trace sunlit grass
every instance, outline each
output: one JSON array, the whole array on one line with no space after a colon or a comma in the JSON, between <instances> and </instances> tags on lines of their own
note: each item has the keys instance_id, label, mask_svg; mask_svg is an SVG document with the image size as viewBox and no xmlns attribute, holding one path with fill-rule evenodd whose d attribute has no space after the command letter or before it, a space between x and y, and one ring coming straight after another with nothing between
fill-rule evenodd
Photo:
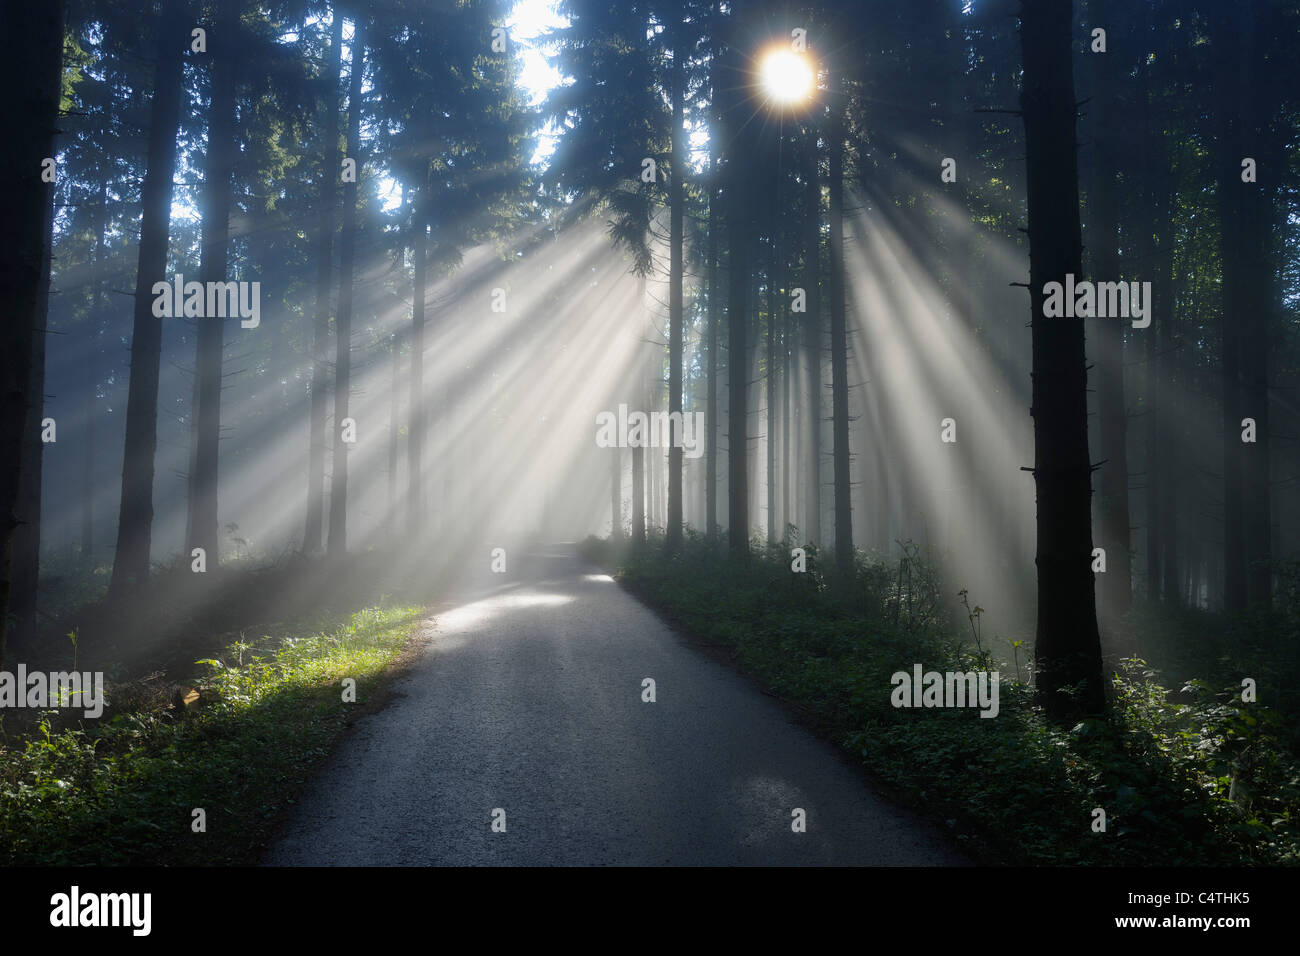
<instances>
[{"instance_id":1,"label":"sunlit grass","mask_svg":"<svg viewBox=\"0 0 1300 956\"><path fill-rule=\"evenodd\" d=\"M301 637L237 642L216 657L196 663L201 704L194 714L178 714L175 709L143 706L76 729L52 731L48 719L25 738L0 738L0 865L230 864L255 861L280 812L289 804L346 725L350 708L362 706L381 688L384 669L395 660L424 615L420 607L372 607L336 618L330 625ZM357 705L342 702L342 679L356 679ZM206 810L206 833L192 832L193 809Z\"/></svg>"}]
</instances>

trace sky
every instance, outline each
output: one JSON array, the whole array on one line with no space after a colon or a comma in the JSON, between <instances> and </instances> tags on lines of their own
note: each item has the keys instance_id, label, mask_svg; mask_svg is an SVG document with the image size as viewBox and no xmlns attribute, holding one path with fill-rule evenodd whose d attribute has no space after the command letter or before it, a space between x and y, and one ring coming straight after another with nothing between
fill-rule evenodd
<instances>
[{"instance_id":1,"label":"sky","mask_svg":"<svg viewBox=\"0 0 1300 956\"><path fill-rule=\"evenodd\" d=\"M556 12L553 0L519 0L506 23L509 39L523 47L523 68L519 77L520 83L528 93L532 104L538 105L550 89L559 84L561 77L559 72L547 62L547 46L542 38L547 31L567 25L567 20Z\"/></svg>"},{"instance_id":2,"label":"sky","mask_svg":"<svg viewBox=\"0 0 1300 956\"><path fill-rule=\"evenodd\" d=\"M522 69L519 75L519 83L528 94L530 106L538 106L553 88L559 85L563 79L559 71L547 61L552 47L544 40L547 31L566 26L569 21L556 12L554 0L519 0L506 23L509 39L522 47ZM536 150L531 159L533 163L544 163L554 149L555 139L548 126L539 132Z\"/></svg>"}]
</instances>

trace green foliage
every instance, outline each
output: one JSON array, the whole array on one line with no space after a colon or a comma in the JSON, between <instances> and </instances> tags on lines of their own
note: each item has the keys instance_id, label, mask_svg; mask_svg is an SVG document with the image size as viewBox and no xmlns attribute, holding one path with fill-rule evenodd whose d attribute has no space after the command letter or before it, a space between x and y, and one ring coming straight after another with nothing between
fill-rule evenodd
<instances>
[{"instance_id":1,"label":"green foliage","mask_svg":"<svg viewBox=\"0 0 1300 956\"><path fill-rule=\"evenodd\" d=\"M626 584L662 607L705 642L728 646L739 663L776 693L804 709L814 726L859 755L876 779L901 798L919 803L949 828L958 844L983 861L1028 864L1173 865L1289 864L1299 862L1300 767L1287 743L1285 722L1274 708L1240 701L1240 686L1191 680L1175 695L1145 661L1129 658L1114 675L1109 714L1068 729L1055 728L1034 705L1032 687L1018 678L1020 642L1012 642L1018 676L1001 675L998 717L982 719L973 708L894 709L889 702L891 674L921 662L927 671L998 669L978 626L982 610L959 591L968 626L955 626L940 609L942 588L932 565L909 543L897 563L860 556L853 581L819 580L789 571L788 549L756 549L747 562L734 560L689 536L681 552L673 556L653 547L627 561L619 576ZM1092 809L1106 809L1107 832L1092 832Z\"/></svg>"},{"instance_id":2,"label":"green foliage","mask_svg":"<svg viewBox=\"0 0 1300 956\"><path fill-rule=\"evenodd\" d=\"M36 733L23 738L0 737L0 865L230 864L254 861L279 812L287 805L344 728L351 704L341 703L341 679L355 678L360 702L377 690L383 669L395 659L422 614L417 607L373 607L337 619L332 626L304 637L234 643L222 657L197 661L201 707L193 714L153 708L119 711L107 720L53 733L50 713L44 714ZM207 833L191 833L191 809L206 809Z\"/></svg>"}]
</instances>

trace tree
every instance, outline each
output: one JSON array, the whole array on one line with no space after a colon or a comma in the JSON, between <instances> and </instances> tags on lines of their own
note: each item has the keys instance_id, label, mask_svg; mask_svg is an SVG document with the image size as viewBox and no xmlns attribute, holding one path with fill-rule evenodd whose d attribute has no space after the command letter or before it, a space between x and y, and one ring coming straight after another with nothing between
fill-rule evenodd
<instances>
[{"instance_id":1,"label":"tree","mask_svg":"<svg viewBox=\"0 0 1300 956\"><path fill-rule=\"evenodd\" d=\"M34 340L42 309L40 291L49 267L48 221L52 192L45 162L54 155L55 122L60 103L64 8L61 0L40 4L23 4L11 9L3 35L3 67L7 100L4 110L4 127L14 139L4 150L0 165L7 186L0 201L0 215L11 232L0 253L0 299L12 310L0 336L0 360L4 381L0 413L0 509L4 524L4 545L0 557L0 666L4 661L10 599L13 544L18 522L17 507L21 477L22 444L28 416Z\"/></svg>"},{"instance_id":2,"label":"tree","mask_svg":"<svg viewBox=\"0 0 1300 956\"><path fill-rule=\"evenodd\" d=\"M235 140L236 102L236 59L240 44L239 3L229 0L219 7L218 19L208 39L212 63L206 169L203 190L203 216L200 258L200 282L226 282L234 168L237 149ZM196 391L194 472L190 475L188 548L201 548L214 567L219 563L218 474L223 364L224 321L211 315L199 319L196 340Z\"/></svg>"},{"instance_id":3,"label":"tree","mask_svg":"<svg viewBox=\"0 0 1300 956\"><path fill-rule=\"evenodd\" d=\"M424 173L419 183L413 213L411 249L413 262L413 286L411 339L412 351L410 377L410 424L408 436L408 515L412 527L422 527L424 520L423 478L424 462L423 447L425 430L423 357L424 353L427 298L429 205L432 200L432 187L426 159Z\"/></svg>"},{"instance_id":4,"label":"tree","mask_svg":"<svg viewBox=\"0 0 1300 956\"><path fill-rule=\"evenodd\" d=\"M1270 37L1285 35L1285 19L1265 5L1245 4L1241 9L1219 11L1221 47L1216 61L1222 94L1217 163L1223 275L1222 333L1225 607L1235 610L1272 602L1270 461L1272 428L1268 380L1269 354L1275 337L1270 333L1275 300L1273 226L1268 192L1278 184L1277 171L1285 165L1285 151L1277 146L1271 129L1283 78L1271 75L1279 57L1292 54L1269 49ZM1250 421L1253 425L1251 440L1245 438Z\"/></svg>"},{"instance_id":5,"label":"tree","mask_svg":"<svg viewBox=\"0 0 1300 956\"><path fill-rule=\"evenodd\" d=\"M687 48L682 20L684 4L678 3L671 31L673 45L670 90L672 117L670 144L671 158L669 189L670 231L669 301L669 410L678 416L677 420L670 418L672 431L670 444L666 542L670 549L681 547L683 512L683 452L679 421L683 407L682 383L683 375L683 227L684 181L687 165L684 144L685 63Z\"/></svg>"},{"instance_id":6,"label":"tree","mask_svg":"<svg viewBox=\"0 0 1300 956\"><path fill-rule=\"evenodd\" d=\"M1104 704L1099 633L1096 619L1091 530L1091 467L1088 451L1086 362L1083 319L1044 316L1045 284L1081 274L1081 240L1075 124L1076 106L1071 58L1071 0L1022 0L1020 16L1023 67L1021 106L1025 130L1031 306L1033 419L1035 448L1033 473L1037 494L1037 538L1038 604L1035 648L1038 698L1051 718L1064 721L1076 713L1098 713Z\"/></svg>"},{"instance_id":7,"label":"tree","mask_svg":"<svg viewBox=\"0 0 1300 956\"><path fill-rule=\"evenodd\" d=\"M830 266L828 283L831 345L835 557L841 572L849 573L853 570L854 552L852 530L849 443L847 365L847 337L845 305L843 235L844 133L844 103L833 73L827 84L832 91L828 126L829 176L829 238Z\"/></svg>"},{"instance_id":8,"label":"tree","mask_svg":"<svg viewBox=\"0 0 1300 956\"><path fill-rule=\"evenodd\" d=\"M1099 487L1100 532L1109 567L1101 580L1101 608L1110 619L1120 618L1130 609L1132 592L1129 529L1127 441L1127 413L1124 373L1124 329L1118 317L1098 318L1098 397L1102 460ZM1120 157L1119 136L1121 118L1114 73L1127 70L1129 64L1120 51L1129 47L1122 38L1127 31L1116 28L1110 6L1102 0L1094 5L1096 22L1111 24L1110 33L1116 45L1107 53L1090 56L1096 76L1092 118L1094 131L1094 187L1090 202L1092 213L1093 276L1096 281L1120 282L1118 187L1116 181ZM1155 335L1150 328L1144 334Z\"/></svg>"},{"instance_id":9,"label":"tree","mask_svg":"<svg viewBox=\"0 0 1300 956\"><path fill-rule=\"evenodd\" d=\"M706 422L707 434L705 492L706 537L712 543L717 532L717 484L718 472L717 437L719 433L718 372L719 327L721 311L719 305L720 288L718 280L720 209L718 166L719 128L720 115L717 108L719 91L713 75L719 56L719 31L721 23L717 3L711 7L709 19L711 42L709 159L707 183L708 201L708 235L705 254L707 279L707 319Z\"/></svg>"},{"instance_id":10,"label":"tree","mask_svg":"<svg viewBox=\"0 0 1300 956\"><path fill-rule=\"evenodd\" d=\"M804 229L803 282L806 298L804 357L806 365L805 481L804 543L814 543L821 535L821 504L820 491L822 359L823 331L820 304L821 240L821 191L818 173L817 135L815 121L810 121L804 153Z\"/></svg>"},{"instance_id":11,"label":"tree","mask_svg":"<svg viewBox=\"0 0 1300 956\"><path fill-rule=\"evenodd\" d=\"M341 70L342 32L343 18L339 10L333 9L328 63L321 77L326 125L324 158L320 174L319 212L320 221L316 254L316 297L314 310L306 524L302 548L307 554L321 550L323 541L325 453L325 434L328 415L330 282L333 249L336 184L339 173L339 81Z\"/></svg>"},{"instance_id":12,"label":"tree","mask_svg":"<svg viewBox=\"0 0 1300 956\"><path fill-rule=\"evenodd\" d=\"M356 163L356 173L346 180L344 186L344 209L340 253L340 282L335 334L336 350L334 394L334 424L328 548L331 558L345 555L347 546L348 446L351 440L347 428L351 385L352 317L354 298L354 271L357 224L357 182L361 166L360 125L362 82L365 66L364 19L359 17L355 20L350 50L348 157Z\"/></svg>"},{"instance_id":13,"label":"tree","mask_svg":"<svg viewBox=\"0 0 1300 956\"><path fill-rule=\"evenodd\" d=\"M15 510L19 523L14 535L12 558L12 589L11 609L15 634L29 636L35 633L40 560L43 450L46 342L51 280L50 271L53 236L53 202L46 207L44 230L44 257L40 271L41 279L37 294L37 314L34 321L28 390L30 396L21 452L22 457L18 496Z\"/></svg>"},{"instance_id":14,"label":"tree","mask_svg":"<svg viewBox=\"0 0 1300 956\"><path fill-rule=\"evenodd\" d=\"M182 55L189 37L189 27L181 4L165 4L159 17L153 101L150 116L145 179L141 189L142 212L134 311L119 520L110 594L118 598L147 582L152 539L153 487L157 441L157 411L161 354L162 322L152 311L154 283L165 279L181 93Z\"/></svg>"},{"instance_id":15,"label":"tree","mask_svg":"<svg viewBox=\"0 0 1300 956\"><path fill-rule=\"evenodd\" d=\"M748 411L747 338L749 298L749 247L752 223L751 149L753 137L747 115L745 99L740 91L745 87L743 59L737 43L741 35L741 13L732 9L729 26L731 43L719 72L726 94L723 106L722 124L724 132L724 194L729 262L728 322L728 493L729 545L732 555L749 556L749 512L747 415Z\"/></svg>"}]
</instances>

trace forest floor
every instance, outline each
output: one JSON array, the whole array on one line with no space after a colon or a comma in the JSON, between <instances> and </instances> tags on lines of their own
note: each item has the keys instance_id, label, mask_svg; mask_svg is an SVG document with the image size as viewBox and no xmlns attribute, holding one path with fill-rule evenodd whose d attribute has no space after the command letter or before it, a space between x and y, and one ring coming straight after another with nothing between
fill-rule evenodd
<instances>
[{"instance_id":1,"label":"forest floor","mask_svg":"<svg viewBox=\"0 0 1300 956\"><path fill-rule=\"evenodd\" d=\"M959 865L969 862L934 827L877 795L865 782L863 771L841 751L797 724L783 705L722 662L709 659L606 575L579 559L570 545L513 556L509 575L485 575L455 601L440 605L428 647L393 686L394 700L386 709L359 719L293 812L263 861L273 865L575 865L579 864L780 865L804 864Z\"/></svg>"},{"instance_id":2,"label":"forest floor","mask_svg":"<svg viewBox=\"0 0 1300 956\"><path fill-rule=\"evenodd\" d=\"M0 724L0 863L11 865L234 864L253 862L280 816L355 719L384 705L392 680L417 654L428 624L428 581L419 588L393 578L389 557L367 553L340 562L300 559L254 567L228 566L197 579L184 568L162 568L148 588L127 601L111 602L91 593L89 602L59 604L67 592L51 574L46 627L33 638L11 644L6 664L33 670L103 672L106 706L98 717L66 702L57 709L9 708Z\"/></svg>"}]
</instances>

